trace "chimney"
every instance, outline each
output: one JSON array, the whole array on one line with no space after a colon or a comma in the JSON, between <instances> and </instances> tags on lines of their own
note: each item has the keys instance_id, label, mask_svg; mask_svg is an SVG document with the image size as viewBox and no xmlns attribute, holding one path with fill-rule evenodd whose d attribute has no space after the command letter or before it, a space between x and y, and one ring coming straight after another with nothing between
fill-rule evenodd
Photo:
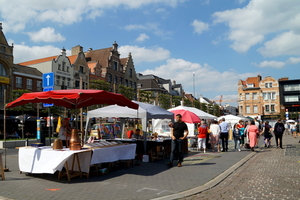
<instances>
[{"instance_id":1,"label":"chimney","mask_svg":"<svg viewBox=\"0 0 300 200\"><path fill-rule=\"evenodd\" d=\"M2 23L0 23L0 30L2 30Z\"/></svg>"},{"instance_id":2,"label":"chimney","mask_svg":"<svg viewBox=\"0 0 300 200\"><path fill-rule=\"evenodd\" d=\"M83 52L83 47L79 45L78 45L74 47L72 47L71 54L73 55L77 55L81 52Z\"/></svg>"}]
</instances>

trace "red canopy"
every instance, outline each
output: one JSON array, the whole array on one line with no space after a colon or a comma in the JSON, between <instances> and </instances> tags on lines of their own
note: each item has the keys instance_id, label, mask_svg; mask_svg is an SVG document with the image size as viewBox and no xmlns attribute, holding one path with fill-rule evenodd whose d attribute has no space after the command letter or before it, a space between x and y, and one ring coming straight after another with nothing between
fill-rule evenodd
<instances>
[{"instance_id":1,"label":"red canopy","mask_svg":"<svg viewBox=\"0 0 300 200\"><path fill-rule=\"evenodd\" d=\"M182 121L186 122L187 123L198 123L200 122L200 118L197 115L190 111L186 110L171 110L170 112L174 113L174 117L176 117L177 114L181 114L182 116Z\"/></svg>"},{"instance_id":2,"label":"red canopy","mask_svg":"<svg viewBox=\"0 0 300 200\"><path fill-rule=\"evenodd\" d=\"M44 92L40 92L26 93L17 99L7 104L5 108L10 108L22 105L29 103L43 103L52 104L59 106L63 106L67 108L73 109L80 108L97 104L107 104L111 105L116 104L122 106L126 106L137 110L139 106L122 95L101 90L94 90L74 89L71 90L55 90Z\"/></svg>"}]
</instances>

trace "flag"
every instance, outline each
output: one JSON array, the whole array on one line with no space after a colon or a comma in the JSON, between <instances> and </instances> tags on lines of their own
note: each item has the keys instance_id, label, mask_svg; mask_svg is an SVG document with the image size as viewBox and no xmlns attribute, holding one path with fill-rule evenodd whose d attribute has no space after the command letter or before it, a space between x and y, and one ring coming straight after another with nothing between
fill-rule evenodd
<instances>
[{"instance_id":1,"label":"flag","mask_svg":"<svg viewBox=\"0 0 300 200\"><path fill-rule=\"evenodd\" d=\"M60 118L59 116L58 121L56 129L56 132L59 133L61 125L61 116Z\"/></svg>"}]
</instances>

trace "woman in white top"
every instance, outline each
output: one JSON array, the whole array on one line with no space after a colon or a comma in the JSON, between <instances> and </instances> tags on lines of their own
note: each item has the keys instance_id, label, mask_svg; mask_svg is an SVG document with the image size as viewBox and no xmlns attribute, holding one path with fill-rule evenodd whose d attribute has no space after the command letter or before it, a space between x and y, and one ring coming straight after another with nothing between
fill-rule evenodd
<instances>
[{"instance_id":1,"label":"woman in white top","mask_svg":"<svg viewBox=\"0 0 300 200\"><path fill-rule=\"evenodd\" d=\"M295 139L296 137L297 132L296 129L296 124L293 122L291 122L290 125L290 129L292 134Z\"/></svg>"},{"instance_id":2,"label":"woman in white top","mask_svg":"<svg viewBox=\"0 0 300 200\"><path fill-rule=\"evenodd\" d=\"M217 121L213 121L213 122L210 126L210 139L212 151L214 151L214 145L217 144L217 147L219 153L220 151L220 138L219 140L220 134L220 128Z\"/></svg>"}]
</instances>

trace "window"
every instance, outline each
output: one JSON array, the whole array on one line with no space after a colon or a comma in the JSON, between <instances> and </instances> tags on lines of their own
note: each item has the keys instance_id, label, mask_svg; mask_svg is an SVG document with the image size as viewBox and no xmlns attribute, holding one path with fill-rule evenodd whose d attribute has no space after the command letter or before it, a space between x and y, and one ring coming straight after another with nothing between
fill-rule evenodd
<instances>
[{"instance_id":1,"label":"window","mask_svg":"<svg viewBox=\"0 0 300 200\"><path fill-rule=\"evenodd\" d=\"M275 110L275 105L271 105L271 111L274 112Z\"/></svg>"},{"instance_id":2,"label":"window","mask_svg":"<svg viewBox=\"0 0 300 200\"><path fill-rule=\"evenodd\" d=\"M252 113L250 111L250 106L246 106L246 113L248 114Z\"/></svg>"},{"instance_id":3,"label":"window","mask_svg":"<svg viewBox=\"0 0 300 200\"><path fill-rule=\"evenodd\" d=\"M22 77L16 77L16 88L22 88Z\"/></svg>"},{"instance_id":4,"label":"window","mask_svg":"<svg viewBox=\"0 0 300 200\"><path fill-rule=\"evenodd\" d=\"M299 91L300 89L300 84L293 84L289 85L284 85L284 91Z\"/></svg>"},{"instance_id":5,"label":"window","mask_svg":"<svg viewBox=\"0 0 300 200\"><path fill-rule=\"evenodd\" d=\"M119 84L122 85L123 85L123 77L119 77Z\"/></svg>"},{"instance_id":6,"label":"window","mask_svg":"<svg viewBox=\"0 0 300 200\"><path fill-rule=\"evenodd\" d=\"M7 75L6 69L2 63L0 63L0 76L2 76L6 77Z\"/></svg>"},{"instance_id":7,"label":"window","mask_svg":"<svg viewBox=\"0 0 300 200\"><path fill-rule=\"evenodd\" d=\"M300 101L300 95L287 95L289 96L284 96L284 101L287 102L296 102Z\"/></svg>"},{"instance_id":8,"label":"window","mask_svg":"<svg viewBox=\"0 0 300 200\"><path fill-rule=\"evenodd\" d=\"M3 53L5 53L5 47L3 46L0 47L0 52Z\"/></svg>"},{"instance_id":9,"label":"window","mask_svg":"<svg viewBox=\"0 0 300 200\"><path fill-rule=\"evenodd\" d=\"M272 88L272 83L265 83L265 87L268 88Z\"/></svg>"},{"instance_id":10,"label":"window","mask_svg":"<svg viewBox=\"0 0 300 200\"><path fill-rule=\"evenodd\" d=\"M65 67L66 63L64 62L62 62L62 71L65 71Z\"/></svg>"},{"instance_id":11,"label":"window","mask_svg":"<svg viewBox=\"0 0 300 200\"><path fill-rule=\"evenodd\" d=\"M37 81L37 91L42 91L42 81Z\"/></svg>"},{"instance_id":12,"label":"window","mask_svg":"<svg viewBox=\"0 0 300 200\"><path fill-rule=\"evenodd\" d=\"M128 87L128 80L126 78L125 82L125 86Z\"/></svg>"},{"instance_id":13,"label":"window","mask_svg":"<svg viewBox=\"0 0 300 200\"><path fill-rule=\"evenodd\" d=\"M131 80L130 82L130 87L132 88L133 87L132 82Z\"/></svg>"},{"instance_id":14,"label":"window","mask_svg":"<svg viewBox=\"0 0 300 200\"><path fill-rule=\"evenodd\" d=\"M111 83L112 81L112 75L110 74L108 74L108 82Z\"/></svg>"},{"instance_id":15,"label":"window","mask_svg":"<svg viewBox=\"0 0 300 200\"><path fill-rule=\"evenodd\" d=\"M134 89L136 90L137 89L137 85L135 81L134 83Z\"/></svg>"},{"instance_id":16,"label":"window","mask_svg":"<svg viewBox=\"0 0 300 200\"><path fill-rule=\"evenodd\" d=\"M253 113L258 113L258 107L259 106L255 105L253 107Z\"/></svg>"},{"instance_id":17,"label":"window","mask_svg":"<svg viewBox=\"0 0 300 200\"><path fill-rule=\"evenodd\" d=\"M80 85L80 81L75 81L75 88L78 89L79 89Z\"/></svg>"},{"instance_id":18,"label":"window","mask_svg":"<svg viewBox=\"0 0 300 200\"><path fill-rule=\"evenodd\" d=\"M0 85L0 100L3 101L4 101L4 95L5 97L4 93L4 90L7 89L5 85Z\"/></svg>"},{"instance_id":19,"label":"window","mask_svg":"<svg viewBox=\"0 0 300 200\"><path fill-rule=\"evenodd\" d=\"M67 72L69 72L69 67L67 67Z\"/></svg>"},{"instance_id":20,"label":"window","mask_svg":"<svg viewBox=\"0 0 300 200\"><path fill-rule=\"evenodd\" d=\"M130 75L129 73L130 77L132 77L133 73L133 71L131 67L130 70Z\"/></svg>"},{"instance_id":21,"label":"window","mask_svg":"<svg viewBox=\"0 0 300 200\"><path fill-rule=\"evenodd\" d=\"M114 70L116 70L117 72L118 68L118 63L116 62L114 62Z\"/></svg>"},{"instance_id":22,"label":"window","mask_svg":"<svg viewBox=\"0 0 300 200\"><path fill-rule=\"evenodd\" d=\"M247 88L253 88L254 86L253 82L252 84L247 84Z\"/></svg>"},{"instance_id":23,"label":"window","mask_svg":"<svg viewBox=\"0 0 300 200\"><path fill-rule=\"evenodd\" d=\"M56 85L60 85L60 76L56 76Z\"/></svg>"},{"instance_id":24,"label":"window","mask_svg":"<svg viewBox=\"0 0 300 200\"><path fill-rule=\"evenodd\" d=\"M253 93L253 100L257 100L257 93Z\"/></svg>"},{"instance_id":25,"label":"window","mask_svg":"<svg viewBox=\"0 0 300 200\"><path fill-rule=\"evenodd\" d=\"M58 64L58 70L61 70L61 64Z\"/></svg>"},{"instance_id":26,"label":"window","mask_svg":"<svg viewBox=\"0 0 300 200\"><path fill-rule=\"evenodd\" d=\"M265 105L265 111L268 112L270 111L269 107L271 107L269 105Z\"/></svg>"},{"instance_id":27,"label":"window","mask_svg":"<svg viewBox=\"0 0 300 200\"><path fill-rule=\"evenodd\" d=\"M82 73L84 73L84 67L82 66L80 66L79 72Z\"/></svg>"},{"instance_id":28,"label":"window","mask_svg":"<svg viewBox=\"0 0 300 200\"><path fill-rule=\"evenodd\" d=\"M243 113L243 106L240 106L240 111L238 112Z\"/></svg>"},{"instance_id":29,"label":"window","mask_svg":"<svg viewBox=\"0 0 300 200\"><path fill-rule=\"evenodd\" d=\"M267 93L263 93L263 96L264 100L275 100L276 98L275 94L277 93L273 92L265 92Z\"/></svg>"},{"instance_id":30,"label":"window","mask_svg":"<svg viewBox=\"0 0 300 200\"><path fill-rule=\"evenodd\" d=\"M32 80L33 79L27 79L27 89L33 90L31 89L33 88L32 85L33 87L32 82L33 84Z\"/></svg>"},{"instance_id":31,"label":"window","mask_svg":"<svg viewBox=\"0 0 300 200\"><path fill-rule=\"evenodd\" d=\"M245 93L245 98L246 100L250 100L250 94L249 93Z\"/></svg>"}]
</instances>

